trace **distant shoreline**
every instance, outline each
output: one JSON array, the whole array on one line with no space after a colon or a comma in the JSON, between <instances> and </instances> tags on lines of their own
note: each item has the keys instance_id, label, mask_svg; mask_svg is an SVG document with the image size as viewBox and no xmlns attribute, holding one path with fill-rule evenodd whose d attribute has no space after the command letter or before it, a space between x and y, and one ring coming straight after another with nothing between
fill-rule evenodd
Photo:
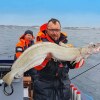
<instances>
[{"instance_id":1,"label":"distant shoreline","mask_svg":"<svg viewBox=\"0 0 100 100\"><path fill-rule=\"evenodd\" d=\"M62 29L75 30L87 30L91 29L95 30L96 29L100 29L100 27L62 27ZM0 25L0 27L11 27L9 28L14 27L26 27L39 29L40 26L37 25L33 26L26 26L14 25Z\"/></svg>"}]
</instances>

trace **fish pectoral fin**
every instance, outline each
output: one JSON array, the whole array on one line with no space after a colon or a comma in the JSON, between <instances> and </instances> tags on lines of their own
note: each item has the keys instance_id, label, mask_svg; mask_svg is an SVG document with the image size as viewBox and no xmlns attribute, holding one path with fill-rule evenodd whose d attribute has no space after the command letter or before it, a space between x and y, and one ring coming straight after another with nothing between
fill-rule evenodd
<instances>
[{"instance_id":1,"label":"fish pectoral fin","mask_svg":"<svg viewBox=\"0 0 100 100\"><path fill-rule=\"evenodd\" d=\"M66 44L62 42L59 42L59 45L63 47L70 48L75 47L71 44Z\"/></svg>"}]
</instances>

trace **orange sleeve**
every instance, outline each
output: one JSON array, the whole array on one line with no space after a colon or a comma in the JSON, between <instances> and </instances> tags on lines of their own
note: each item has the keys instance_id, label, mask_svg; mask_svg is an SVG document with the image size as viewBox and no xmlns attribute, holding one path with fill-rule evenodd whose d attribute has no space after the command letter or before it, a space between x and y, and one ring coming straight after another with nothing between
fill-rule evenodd
<instances>
[{"instance_id":1,"label":"orange sleeve","mask_svg":"<svg viewBox=\"0 0 100 100\"><path fill-rule=\"evenodd\" d=\"M41 70L45 67L49 60L45 59L40 65L34 67L34 69L39 70ZM41 39L41 37L45 37L44 33L40 32L39 32L37 36L37 38L40 38L36 40L36 43L43 42Z\"/></svg>"},{"instance_id":2,"label":"orange sleeve","mask_svg":"<svg viewBox=\"0 0 100 100\"><path fill-rule=\"evenodd\" d=\"M24 45L24 43L20 41L16 44L16 54L15 55L17 59L23 52L22 53L23 49ZM22 48L22 50L22 51L18 51L17 52L17 48Z\"/></svg>"},{"instance_id":3,"label":"orange sleeve","mask_svg":"<svg viewBox=\"0 0 100 100\"><path fill-rule=\"evenodd\" d=\"M17 59L22 53L23 52L18 52L15 54L16 56Z\"/></svg>"},{"instance_id":4,"label":"orange sleeve","mask_svg":"<svg viewBox=\"0 0 100 100\"><path fill-rule=\"evenodd\" d=\"M38 70L41 70L45 67L49 60L46 59L42 62L43 63L37 66L33 68L35 69Z\"/></svg>"}]
</instances>

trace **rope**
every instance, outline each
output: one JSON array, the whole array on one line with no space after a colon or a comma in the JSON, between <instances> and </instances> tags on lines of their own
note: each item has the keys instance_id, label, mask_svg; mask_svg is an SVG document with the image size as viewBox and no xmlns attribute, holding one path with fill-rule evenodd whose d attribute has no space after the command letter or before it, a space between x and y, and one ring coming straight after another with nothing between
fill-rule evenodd
<instances>
[{"instance_id":1,"label":"rope","mask_svg":"<svg viewBox=\"0 0 100 100\"><path fill-rule=\"evenodd\" d=\"M98 66L99 64L100 66L100 61L99 63L90 68L79 74L70 79L71 80L72 80L83 74L92 69Z\"/></svg>"},{"instance_id":2,"label":"rope","mask_svg":"<svg viewBox=\"0 0 100 100\"><path fill-rule=\"evenodd\" d=\"M7 96L11 96L9 95L13 94L14 90L13 86L11 85L10 84L11 92L8 93L6 90L6 86L7 88L8 86L5 82L4 84L4 90L3 90L5 95Z\"/></svg>"}]
</instances>

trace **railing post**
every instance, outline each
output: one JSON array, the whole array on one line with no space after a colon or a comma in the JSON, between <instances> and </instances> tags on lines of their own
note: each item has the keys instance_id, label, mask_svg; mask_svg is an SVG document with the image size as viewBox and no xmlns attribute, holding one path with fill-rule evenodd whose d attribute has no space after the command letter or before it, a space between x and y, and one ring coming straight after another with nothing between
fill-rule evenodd
<instances>
[{"instance_id":1,"label":"railing post","mask_svg":"<svg viewBox=\"0 0 100 100\"><path fill-rule=\"evenodd\" d=\"M81 94L78 90L77 95L77 99L75 100L81 100Z\"/></svg>"},{"instance_id":2,"label":"railing post","mask_svg":"<svg viewBox=\"0 0 100 100\"><path fill-rule=\"evenodd\" d=\"M73 100L76 100L77 98L77 88L74 88L73 91Z\"/></svg>"},{"instance_id":3,"label":"railing post","mask_svg":"<svg viewBox=\"0 0 100 100\"><path fill-rule=\"evenodd\" d=\"M72 83L70 86L71 96L71 100L73 100L73 93L74 85Z\"/></svg>"}]
</instances>

